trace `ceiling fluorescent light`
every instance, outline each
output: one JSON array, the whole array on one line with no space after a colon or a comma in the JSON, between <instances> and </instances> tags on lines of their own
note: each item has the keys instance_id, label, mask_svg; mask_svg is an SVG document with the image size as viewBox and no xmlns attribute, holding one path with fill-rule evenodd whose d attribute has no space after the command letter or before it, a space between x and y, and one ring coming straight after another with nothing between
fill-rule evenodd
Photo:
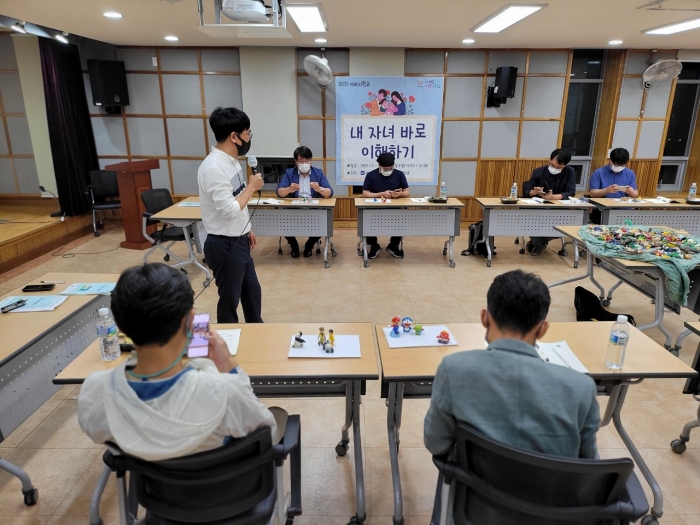
<instances>
[{"instance_id":1,"label":"ceiling fluorescent light","mask_svg":"<svg viewBox=\"0 0 700 525\"><path fill-rule=\"evenodd\" d=\"M700 18L693 19L682 22L663 26L643 31L644 34L655 35L668 35L680 32L698 28L700 27Z\"/></svg>"},{"instance_id":2,"label":"ceiling fluorescent light","mask_svg":"<svg viewBox=\"0 0 700 525\"><path fill-rule=\"evenodd\" d=\"M179 41L179 38L176 36L172 35L168 35L163 38L167 41L176 42L174 41Z\"/></svg>"},{"instance_id":3,"label":"ceiling fluorescent light","mask_svg":"<svg viewBox=\"0 0 700 525\"><path fill-rule=\"evenodd\" d=\"M67 37L67 33L64 32L63 34L56 34L55 36L56 40L57 40L62 43L67 44L69 43L68 39L65 37Z\"/></svg>"},{"instance_id":4,"label":"ceiling fluorescent light","mask_svg":"<svg viewBox=\"0 0 700 525\"><path fill-rule=\"evenodd\" d=\"M116 12L112 12L108 11L109 12L105 12L103 16L104 16L108 18L113 18L117 19L122 18L122 15L120 13Z\"/></svg>"},{"instance_id":5,"label":"ceiling fluorescent light","mask_svg":"<svg viewBox=\"0 0 700 525\"><path fill-rule=\"evenodd\" d=\"M523 4L508 4L475 27L471 32L484 33L498 33L540 10L548 5L546 4L529 5Z\"/></svg>"},{"instance_id":6,"label":"ceiling fluorescent light","mask_svg":"<svg viewBox=\"0 0 700 525\"><path fill-rule=\"evenodd\" d=\"M292 18L300 32L327 32L327 26L322 9L320 4L286 4L286 11Z\"/></svg>"},{"instance_id":7,"label":"ceiling fluorescent light","mask_svg":"<svg viewBox=\"0 0 700 525\"><path fill-rule=\"evenodd\" d=\"M17 22L11 26L11 29L17 32L24 34L26 34L26 30L23 23Z\"/></svg>"}]
</instances>

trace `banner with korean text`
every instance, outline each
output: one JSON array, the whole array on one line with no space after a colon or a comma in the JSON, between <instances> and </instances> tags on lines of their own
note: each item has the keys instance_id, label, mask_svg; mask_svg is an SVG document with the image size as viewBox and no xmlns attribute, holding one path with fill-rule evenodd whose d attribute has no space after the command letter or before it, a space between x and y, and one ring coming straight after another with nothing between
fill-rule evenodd
<instances>
[{"instance_id":1,"label":"banner with korean text","mask_svg":"<svg viewBox=\"0 0 700 525\"><path fill-rule=\"evenodd\" d=\"M443 97L443 77L337 77L335 81L336 93L336 184L341 185L361 185L367 173L377 168L376 158L383 152L392 152L396 158L395 167L404 172L410 185L437 185L438 174Z\"/></svg>"}]
</instances>

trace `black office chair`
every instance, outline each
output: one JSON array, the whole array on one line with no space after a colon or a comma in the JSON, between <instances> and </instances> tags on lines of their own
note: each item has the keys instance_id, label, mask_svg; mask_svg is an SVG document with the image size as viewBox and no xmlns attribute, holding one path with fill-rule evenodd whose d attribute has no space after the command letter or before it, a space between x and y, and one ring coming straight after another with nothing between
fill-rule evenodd
<instances>
[{"instance_id":1,"label":"black office chair","mask_svg":"<svg viewBox=\"0 0 700 525\"><path fill-rule=\"evenodd\" d=\"M455 525L553 525L565 523L584 525L602 524L621 525L633 522L645 515L649 507L642 488L633 472L634 464L630 458L606 460L583 460L522 451L497 442L461 423L456 429L455 463L434 455L433 460L440 472L432 524L447 523L447 513L439 510L447 508L451 483L455 483L453 515Z\"/></svg>"},{"instance_id":2,"label":"black office chair","mask_svg":"<svg viewBox=\"0 0 700 525\"><path fill-rule=\"evenodd\" d=\"M146 210L143 214L142 231L143 236L153 244L152 248L147 251L144 256L144 264L147 263L148 258L153 251L158 248L165 252L164 261L169 261L171 257L175 258L179 264L185 262L169 249L177 242L186 240L184 228L174 226L155 220L150 219L150 217L173 205L173 200L169 190L163 188L158 189L145 190L141 194L141 199ZM151 237L148 232L148 228L153 225L162 227L155 232ZM180 270L187 274L185 269ZM166 247L165 243L169 243Z\"/></svg>"},{"instance_id":3,"label":"black office chair","mask_svg":"<svg viewBox=\"0 0 700 525\"><path fill-rule=\"evenodd\" d=\"M86 194L90 197L93 220L93 231L96 238L100 235L97 229L103 229L102 221L99 221L99 228L97 221L97 212L101 211L116 210L121 209L121 203L118 199L119 193L117 179L117 173L113 171L98 170L90 171L90 183L86 188ZM118 198L109 200L107 198Z\"/></svg>"},{"instance_id":4,"label":"black office chair","mask_svg":"<svg viewBox=\"0 0 700 525\"><path fill-rule=\"evenodd\" d=\"M275 506L280 525L291 525L295 516L301 515L301 474L300 415L289 415L283 440L279 445L272 445L270 429L265 427L216 449L180 458L150 463L124 454L111 443L103 458L106 465L117 474L118 492L121 523L155 525L184 525L193 523L211 525L266 525L274 520ZM287 505L284 493L283 465L286 456L290 456L291 488L290 504ZM137 522L135 516L139 504L146 509L145 521ZM125 473L130 473L128 494Z\"/></svg>"}]
</instances>

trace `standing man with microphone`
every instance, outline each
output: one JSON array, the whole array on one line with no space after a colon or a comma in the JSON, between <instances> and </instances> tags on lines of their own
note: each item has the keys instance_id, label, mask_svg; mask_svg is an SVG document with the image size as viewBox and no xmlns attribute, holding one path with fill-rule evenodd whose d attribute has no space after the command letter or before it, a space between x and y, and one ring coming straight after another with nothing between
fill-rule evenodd
<instances>
[{"instance_id":1,"label":"standing man with microphone","mask_svg":"<svg viewBox=\"0 0 700 525\"><path fill-rule=\"evenodd\" d=\"M217 142L200 166L197 174L200 204L203 225L208 234L204 247L204 253L208 266L212 269L218 290L217 323L239 323L237 308L240 301L246 323L263 322L261 315L261 289L250 252L255 248L257 241L250 224L250 217L247 205L251 197L264 186L262 177L254 171L247 184L237 157L246 155L250 149L252 136L249 117L237 108L219 108L212 112L209 122Z\"/></svg>"}]
</instances>

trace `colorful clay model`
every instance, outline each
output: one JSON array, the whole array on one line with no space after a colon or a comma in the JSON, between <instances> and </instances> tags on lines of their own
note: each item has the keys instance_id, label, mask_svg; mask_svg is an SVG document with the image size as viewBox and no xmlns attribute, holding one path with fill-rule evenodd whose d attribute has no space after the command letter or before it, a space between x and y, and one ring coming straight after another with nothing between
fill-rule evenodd
<instances>
[{"instance_id":1,"label":"colorful clay model","mask_svg":"<svg viewBox=\"0 0 700 525\"><path fill-rule=\"evenodd\" d=\"M323 327L319 327L318 342L318 346L324 347L323 346L326 341L326 338Z\"/></svg>"},{"instance_id":2,"label":"colorful clay model","mask_svg":"<svg viewBox=\"0 0 700 525\"><path fill-rule=\"evenodd\" d=\"M422 324L416 323L413 328L415 335L416 335L420 336L423 330Z\"/></svg>"},{"instance_id":3,"label":"colorful clay model","mask_svg":"<svg viewBox=\"0 0 700 525\"><path fill-rule=\"evenodd\" d=\"M326 340L322 346L323 351L325 351L327 353L334 353L334 347L330 341L328 340Z\"/></svg>"},{"instance_id":4,"label":"colorful clay model","mask_svg":"<svg viewBox=\"0 0 700 525\"><path fill-rule=\"evenodd\" d=\"M334 346L335 342L334 332L333 329L329 329L329 334L328 339L331 345Z\"/></svg>"},{"instance_id":5,"label":"colorful clay model","mask_svg":"<svg viewBox=\"0 0 700 525\"><path fill-rule=\"evenodd\" d=\"M400 333L399 329L400 327L401 317L400 316L396 316L392 318L390 336L393 337L400 337Z\"/></svg>"},{"instance_id":6,"label":"colorful clay model","mask_svg":"<svg viewBox=\"0 0 700 525\"><path fill-rule=\"evenodd\" d=\"M293 347L297 348L302 347L303 347L305 342L306 342L302 337L302 332L300 331L298 335L294 337Z\"/></svg>"},{"instance_id":7,"label":"colorful clay model","mask_svg":"<svg viewBox=\"0 0 700 525\"><path fill-rule=\"evenodd\" d=\"M448 344L450 340L450 335L448 331L443 330L438 334L437 338L439 343L444 344Z\"/></svg>"},{"instance_id":8,"label":"colorful clay model","mask_svg":"<svg viewBox=\"0 0 700 525\"><path fill-rule=\"evenodd\" d=\"M413 325L413 321L411 317L406 316L401 320L401 324L403 328L403 332L406 333L410 333Z\"/></svg>"}]
</instances>

